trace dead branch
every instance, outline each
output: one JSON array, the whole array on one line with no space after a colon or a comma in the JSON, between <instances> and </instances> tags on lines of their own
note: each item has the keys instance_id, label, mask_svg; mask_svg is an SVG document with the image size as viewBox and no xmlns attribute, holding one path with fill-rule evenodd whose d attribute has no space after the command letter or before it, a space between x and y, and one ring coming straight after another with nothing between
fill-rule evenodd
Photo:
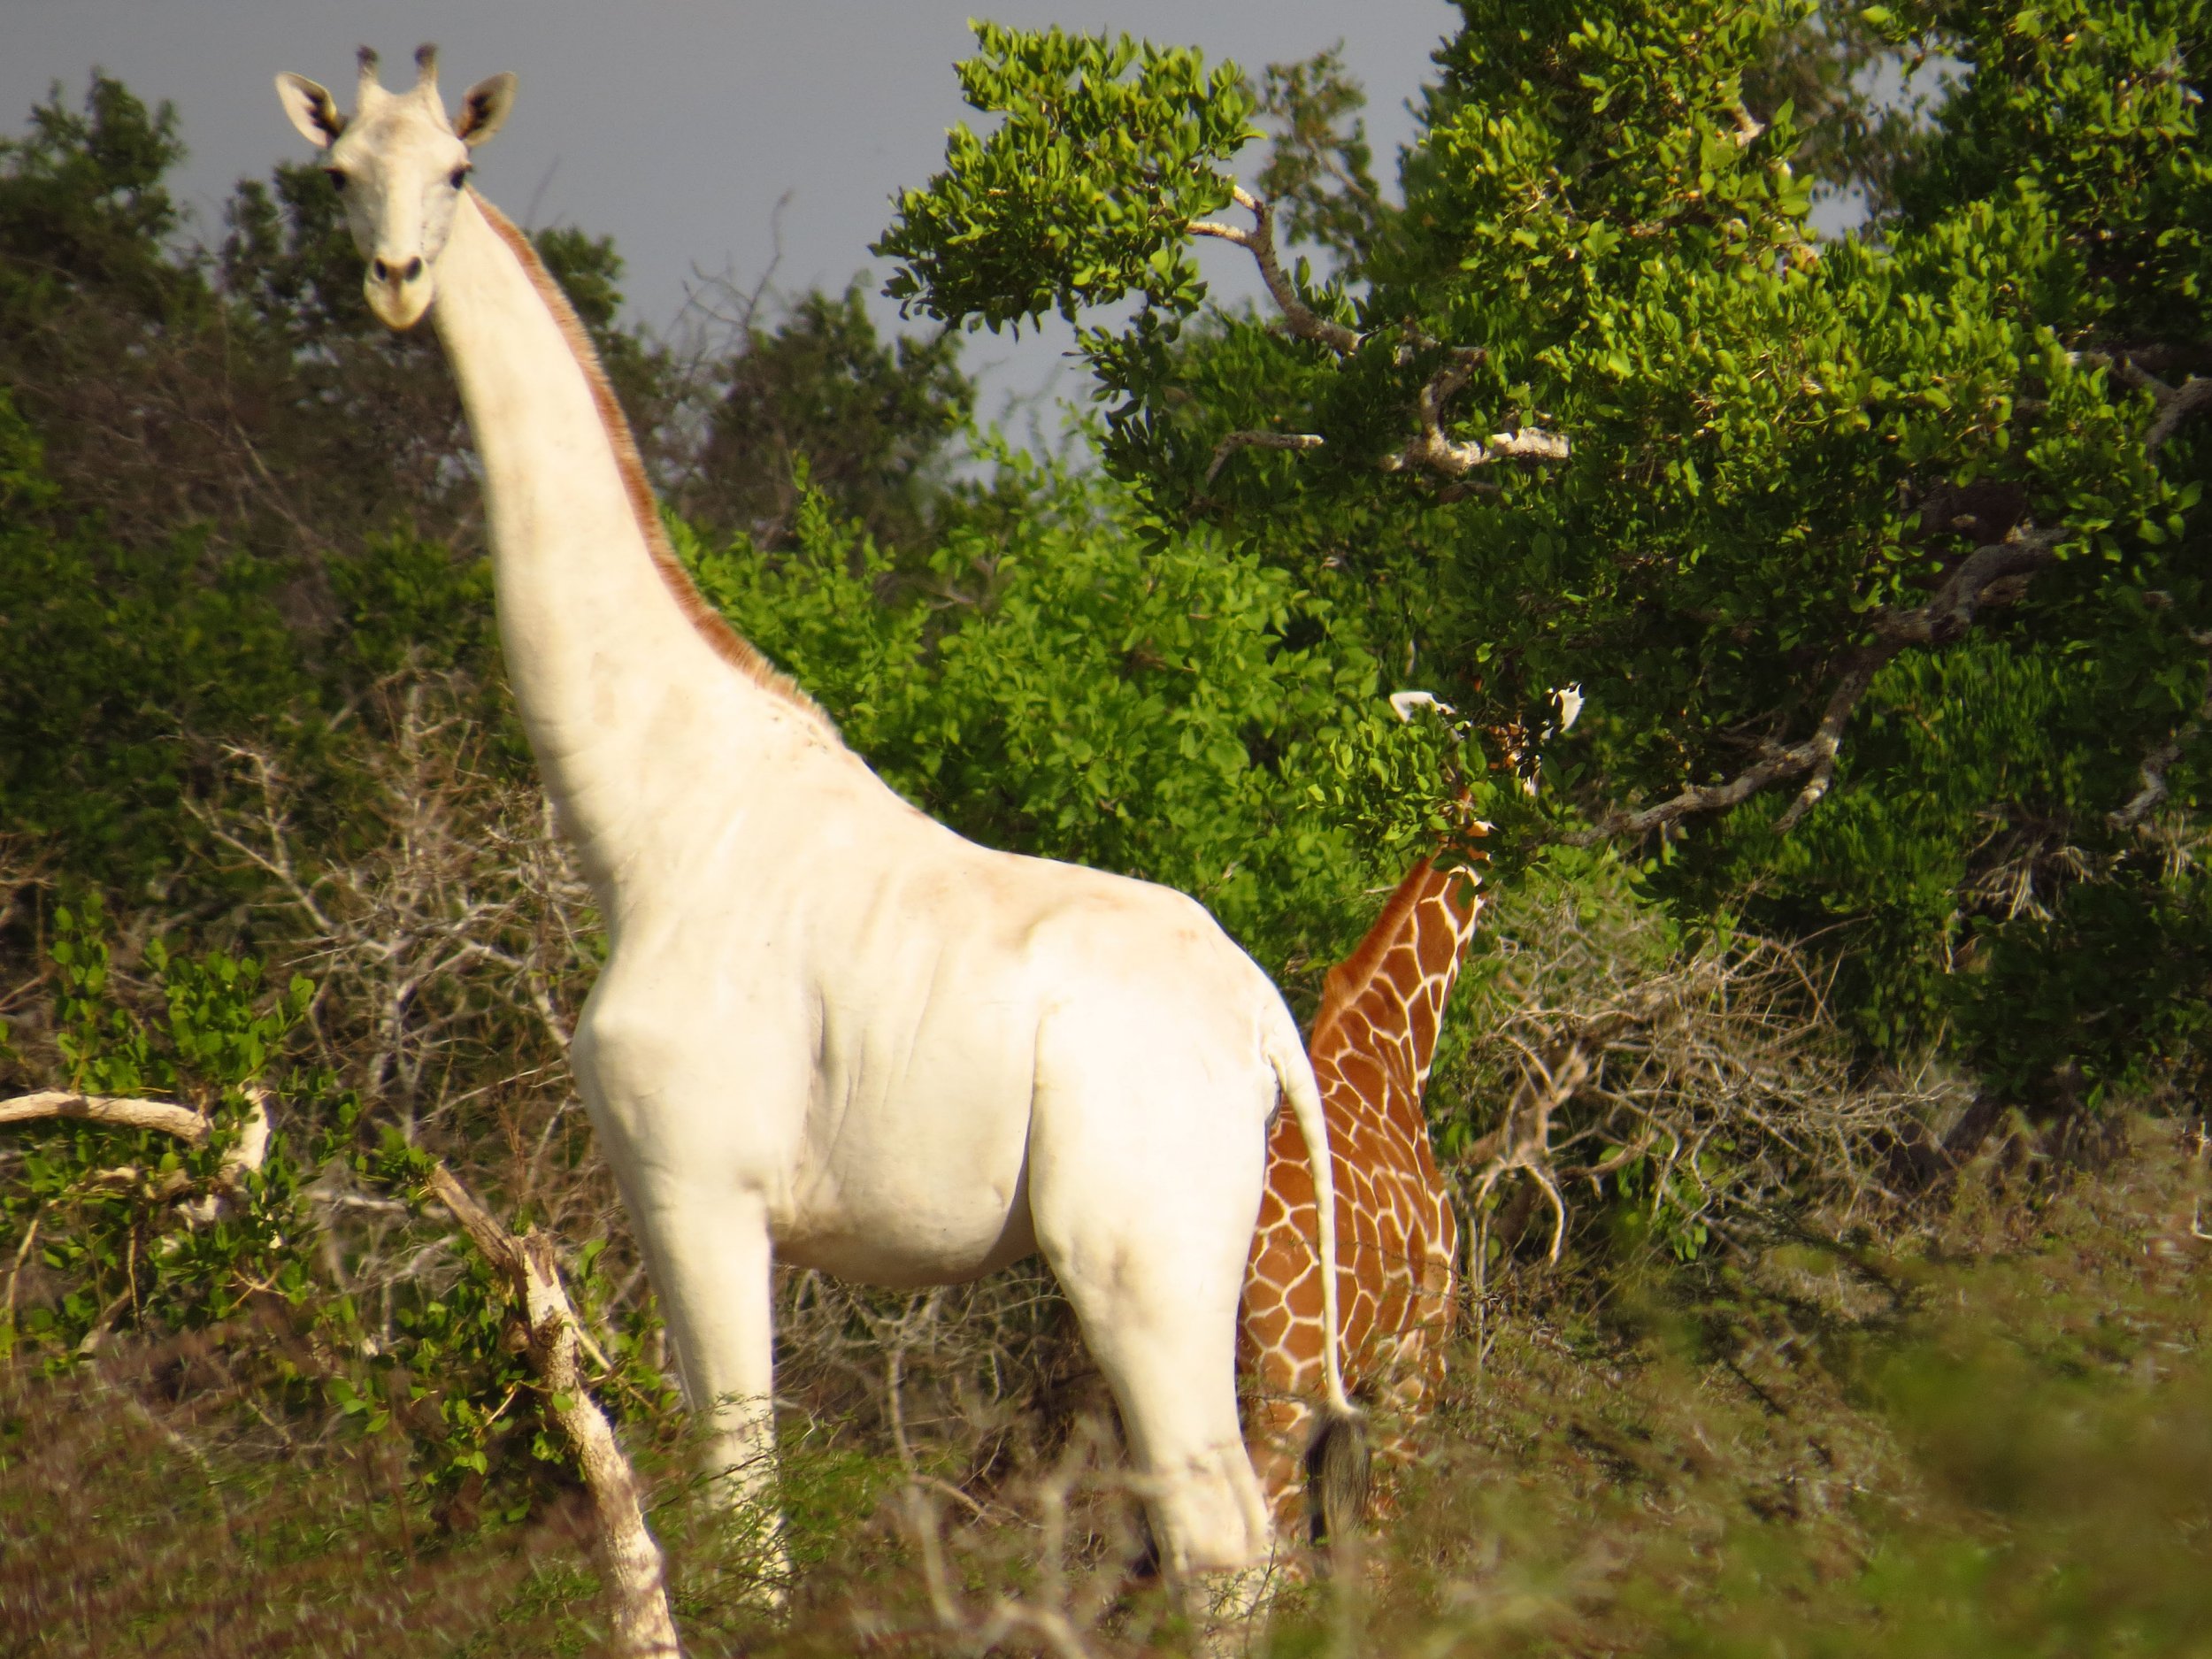
<instances>
[{"instance_id":1,"label":"dead branch","mask_svg":"<svg viewBox=\"0 0 2212 1659\"><path fill-rule=\"evenodd\" d=\"M1547 1260L1556 1264L1563 1252L1567 1227L1567 1211L1550 1162L1552 1115L1571 1099L1593 1071L1593 1049L1579 1036L1550 1045L1550 1054L1544 1055L1509 1033L1507 1038L1528 1063L1520 1085L1500 1127L1477 1143L1469 1156L1482 1161L1475 1177L1478 1224L1476 1248L1479 1262L1486 1252L1487 1202L1502 1178L1514 1171L1526 1172L1548 1199L1554 1214L1553 1236Z\"/></svg>"},{"instance_id":2,"label":"dead branch","mask_svg":"<svg viewBox=\"0 0 2212 1659\"><path fill-rule=\"evenodd\" d=\"M497 782L475 770L472 729L457 687L432 679L378 688L392 735L367 751L365 769L375 787L364 849L342 861L315 857L296 824L296 787L268 753L241 745L227 751L242 788L233 797L195 808L218 846L266 882L267 902L290 923L297 963L321 985L310 1022L326 1059L394 1113L411 1139L427 1119L457 1103L442 1084L459 1067L511 1083L557 1065L568 1045L590 959L583 943L589 898L535 791Z\"/></svg>"},{"instance_id":3,"label":"dead branch","mask_svg":"<svg viewBox=\"0 0 2212 1659\"><path fill-rule=\"evenodd\" d=\"M1257 431L1240 431L1229 434L1216 445L1211 464L1206 475L1206 483L1211 484L1232 457L1240 449L1253 448L1300 451L1316 449L1324 446L1325 440L1317 434L1278 433Z\"/></svg>"},{"instance_id":4,"label":"dead branch","mask_svg":"<svg viewBox=\"0 0 2212 1659\"><path fill-rule=\"evenodd\" d=\"M1539 1200L1550 1210L1550 1260L1558 1260L1569 1219L1564 1194L1585 1183L1596 1192L1633 1162L1649 1161L1648 1200L1691 1221L1755 1223L1771 1201L1817 1194L1850 1206L1878 1192L1886 1158L1917 1125L1938 1116L1939 1093L1924 1079L1859 1079L1829 1019L1810 964L1786 945L1743 937L1681 956L1650 923L1631 914L1590 918L1563 900L1529 915L1502 911L1495 929L1500 1005L1486 1015L1470 1057L1481 1093L1509 1103L1460 1164L1471 1216L1470 1284L1481 1284L1496 1192L1508 1175L1525 1175L1531 1186L1503 1205L1499 1228L1515 1236Z\"/></svg>"},{"instance_id":5,"label":"dead branch","mask_svg":"<svg viewBox=\"0 0 2212 1659\"><path fill-rule=\"evenodd\" d=\"M2063 528L2016 527L2004 541L1978 547L1952 571L1936 595L1920 607L1878 610L1869 620L1874 641L1848 652L1815 731L1794 745L1768 745L1758 760L1734 777L1711 785L1687 786L1675 795L1637 811L1607 809L1593 828L1570 839L1585 846L1618 834L1640 835L1697 814L1731 809L1779 781L1807 779L1798 798L1777 822L1778 830L1789 831L1819 801L1832 782L1842 737L1852 715L1879 670L1908 647L1937 649L1955 642L1972 628L1983 610L2015 602L2030 577L2055 562Z\"/></svg>"},{"instance_id":6,"label":"dead branch","mask_svg":"<svg viewBox=\"0 0 2212 1659\"><path fill-rule=\"evenodd\" d=\"M1034 1546L1025 1593L983 1592L970 1599L947 1557L941 1514L921 1481L910 1474L901 1503L905 1530L917 1547L933 1626L975 1654L1002 1651L1010 1639L1026 1639L1058 1659L1087 1659L1091 1651L1081 1634L1104 1614L1118 1587L1113 1577L1101 1575L1079 1592L1070 1581L1065 1562L1071 1528L1071 1501L1087 1483L1125 1498L1144 1496L1148 1484L1120 1471L1087 1482L1086 1476L1110 1448L1110 1438L1094 1420L1081 1426L1048 1470L1028 1488L1035 1502Z\"/></svg>"},{"instance_id":7,"label":"dead branch","mask_svg":"<svg viewBox=\"0 0 2212 1659\"><path fill-rule=\"evenodd\" d=\"M598 1518L598 1538L609 1579L616 1653L625 1659L681 1659L666 1601L662 1557L644 1524L637 1479L606 1418L584 1386L579 1351L597 1352L564 1292L552 1242L536 1228L518 1240L503 1228L442 1163L434 1166L428 1184L485 1257L507 1279L529 1327L530 1351L547 1390L551 1413L574 1448ZM67 1118L166 1133L196 1147L206 1143L215 1125L201 1113L173 1102L47 1090L0 1102L0 1125ZM223 1170L234 1184L236 1171L261 1168L271 1134L265 1094L252 1088L242 1134L224 1158ZM17 1257L17 1271L36 1231L35 1219ZM102 1174L137 1178L134 1166ZM104 1317L86 1341L94 1344L104 1329ZM6 1299L12 1304L15 1275L12 1275Z\"/></svg>"},{"instance_id":8,"label":"dead branch","mask_svg":"<svg viewBox=\"0 0 2212 1659\"><path fill-rule=\"evenodd\" d=\"M91 1095L67 1091L46 1090L0 1101L0 1125L69 1119L168 1134L196 1148L206 1143L215 1126L211 1119L186 1105L142 1098ZM243 1175L263 1168L272 1130L265 1091L250 1084L242 1091L248 1103L236 1141L224 1152L214 1180L221 1192L241 1191ZM89 1178L96 1186L129 1189L146 1179L138 1165L127 1164L96 1171ZM219 1193L207 1193L182 1205L186 1219L195 1225L209 1224L219 1215L222 1200ZM181 1198L192 1191L193 1179L180 1171L173 1173L157 1185L153 1195L163 1202Z\"/></svg>"},{"instance_id":9,"label":"dead branch","mask_svg":"<svg viewBox=\"0 0 2212 1659\"><path fill-rule=\"evenodd\" d=\"M427 1186L455 1217L488 1262L506 1279L529 1327L529 1350L547 1391L549 1409L573 1448L596 1515L598 1544L608 1580L613 1632L611 1652L627 1659L680 1659L681 1650L667 1601L664 1558L644 1522L637 1479L605 1416L585 1386L578 1357L588 1339L562 1285L553 1242L535 1227L518 1240L441 1163L433 1166Z\"/></svg>"},{"instance_id":10,"label":"dead branch","mask_svg":"<svg viewBox=\"0 0 2212 1659\"><path fill-rule=\"evenodd\" d=\"M40 1120L76 1119L131 1129L151 1130L169 1134L196 1147L205 1142L212 1128L211 1121L194 1110L173 1103L139 1098L89 1095L65 1091L47 1090L0 1101L0 1125Z\"/></svg>"},{"instance_id":11,"label":"dead branch","mask_svg":"<svg viewBox=\"0 0 2212 1659\"><path fill-rule=\"evenodd\" d=\"M1252 254L1262 277L1291 334L1322 345L1341 357L1356 350L1362 339L1357 332L1339 322L1318 315L1300 297L1295 286L1280 265L1273 235L1274 214L1272 204L1237 186L1232 188L1236 204L1252 214L1255 222L1251 230L1214 221L1193 221L1187 227L1190 234L1217 238L1243 248Z\"/></svg>"}]
</instances>

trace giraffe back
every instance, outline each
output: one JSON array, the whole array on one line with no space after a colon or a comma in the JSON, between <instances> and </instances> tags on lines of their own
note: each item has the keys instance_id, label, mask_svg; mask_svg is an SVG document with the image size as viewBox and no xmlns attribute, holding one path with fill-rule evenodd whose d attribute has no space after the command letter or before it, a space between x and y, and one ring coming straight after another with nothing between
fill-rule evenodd
<instances>
[{"instance_id":1,"label":"giraffe back","mask_svg":"<svg viewBox=\"0 0 2212 1659\"><path fill-rule=\"evenodd\" d=\"M1439 1382L1454 1303L1458 1223L1433 1156L1421 1103L1446 1004L1479 912L1479 879L1471 870L1423 860L1406 876L1356 950L1330 972L1308 1044L1328 1121L1336 1189L1340 1315L1347 1386L1401 1421L1420 1411ZM1248 1439L1279 1530L1294 1526L1301 1510L1303 1444L1321 1389L1324 1336L1316 1200L1305 1141L1291 1113L1280 1112L1270 1134L1265 1187L1240 1311L1239 1360L1250 1398Z\"/></svg>"}]
</instances>

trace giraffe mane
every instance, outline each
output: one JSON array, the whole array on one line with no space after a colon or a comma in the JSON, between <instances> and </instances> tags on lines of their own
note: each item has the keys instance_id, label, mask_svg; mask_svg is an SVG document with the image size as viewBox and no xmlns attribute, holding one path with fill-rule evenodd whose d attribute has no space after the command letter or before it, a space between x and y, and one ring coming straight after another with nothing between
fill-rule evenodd
<instances>
[{"instance_id":1,"label":"giraffe mane","mask_svg":"<svg viewBox=\"0 0 2212 1659\"><path fill-rule=\"evenodd\" d=\"M515 256L553 317L583 373L618 466L636 525L661 579L692 626L722 659L757 685L812 719L833 742L842 744L832 718L789 677L778 670L757 647L739 634L698 589L668 541L635 440L595 350L573 307L526 235L490 203L472 190L471 195L490 227Z\"/></svg>"},{"instance_id":2,"label":"giraffe mane","mask_svg":"<svg viewBox=\"0 0 2212 1659\"><path fill-rule=\"evenodd\" d=\"M1409 920L1422 898L1422 891L1434 867L1432 859L1420 859L1404 877L1382 911L1352 954L1331 968L1325 978L1321 1002L1312 1024L1308 1044L1310 1052L1317 1052L1337 1022L1365 995L1402 935Z\"/></svg>"}]
</instances>

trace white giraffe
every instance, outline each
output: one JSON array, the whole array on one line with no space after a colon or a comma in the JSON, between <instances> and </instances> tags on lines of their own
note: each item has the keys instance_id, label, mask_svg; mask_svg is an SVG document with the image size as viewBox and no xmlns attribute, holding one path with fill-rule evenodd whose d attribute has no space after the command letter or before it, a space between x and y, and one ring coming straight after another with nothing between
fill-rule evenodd
<instances>
[{"instance_id":1,"label":"white giraffe","mask_svg":"<svg viewBox=\"0 0 2212 1659\"><path fill-rule=\"evenodd\" d=\"M1267 1546L1270 1524L1240 1437L1233 1368L1239 1294L1261 1193L1266 1123L1286 1097L1311 1145L1326 1148L1326 1125L1299 1033L1272 984L1194 900L1160 886L975 846L904 803L841 742L829 718L706 607L668 548L631 435L573 312L523 234L467 186L471 154L505 119L516 82L504 73L472 86L449 120L426 46L413 88L388 93L365 48L351 118L316 82L280 74L281 102L343 196L373 311L396 330L431 314L458 382L485 475L500 634L513 690L549 791L580 854L605 923L609 956L575 1033L572 1069L648 1261L692 1408L711 1419L710 1463L733 1497L757 1497L772 1471L771 1256L879 1286L916 1286L967 1280L1040 1249L1055 1271L1117 1400L1150 1502L1162 1563L1176 1572L1240 1568ZM1331 1454L1357 1440L1333 1346L1327 1362ZM1330 1301L1337 1286L1329 1158L1315 1158Z\"/></svg>"}]
</instances>

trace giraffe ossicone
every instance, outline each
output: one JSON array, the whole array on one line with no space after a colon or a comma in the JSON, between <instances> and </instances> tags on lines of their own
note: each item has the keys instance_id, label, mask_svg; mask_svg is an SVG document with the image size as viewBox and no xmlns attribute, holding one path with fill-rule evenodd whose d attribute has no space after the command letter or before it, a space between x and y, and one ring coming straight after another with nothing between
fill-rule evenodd
<instances>
[{"instance_id":1,"label":"giraffe ossicone","mask_svg":"<svg viewBox=\"0 0 2212 1659\"><path fill-rule=\"evenodd\" d=\"M1322 1103L1295 1025L1274 986L1193 899L1153 884L976 847L904 803L841 741L831 722L702 601L667 543L631 435L576 316L526 237L467 186L471 157L513 103L511 75L479 82L449 117L426 48L411 89L386 92L366 53L353 115L302 76L278 76L279 97L342 191L375 314L395 328L431 318L456 375L484 475L503 655L526 731L604 918L608 957L575 1030L571 1064L654 1281L689 1402L709 1425L709 1464L732 1499L759 1498L773 1470L771 1263L777 1257L878 1285L916 1286L968 1279L1038 1250L1054 1268L1116 1399L1170 1571L1241 1568L1267 1544L1267 1514L1240 1434L1233 1370L1238 1297L1261 1190L1267 1124L1279 1100L1325 1146ZM1329 1354L1325 1441L1345 1444L1356 1420Z\"/></svg>"},{"instance_id":2,"label":"giraffe ossicone","mask_svg":"<svg viewBox=\"0 0 2212 1659\"><path fill-rule=\"evenodd\" d=\"M1312 1158L1302 1127L1286 1114L1271 1131L1260 1221L1252 1245L1240 1317L1240 1367L1248 1382L1248 1432L1279 1538L1288 1543L1304 1523L1315 1533L1340 1525L1328 1495L1302 1480L1302 1455L1316 1412L1325 1400L1325 1356L1338 1336L1347 1386L1379 1403L1392 1432L1380 1448L1386 1462L1407 1455L1403 1426L1419 1415L1440 1386L1455 1308L1458 1224L1449 1191L1436 1164L1421 1102L1446 1007L1482 906L1479 876L1468 863L1423 859L1407 874L1354 953L1329 972L1308 1044L1328 1119L1325 1156ZM1324 1294L1332 1281L1320 1221L1334 1210L1336 1311Z\"/></svg>"}]
</instances>

